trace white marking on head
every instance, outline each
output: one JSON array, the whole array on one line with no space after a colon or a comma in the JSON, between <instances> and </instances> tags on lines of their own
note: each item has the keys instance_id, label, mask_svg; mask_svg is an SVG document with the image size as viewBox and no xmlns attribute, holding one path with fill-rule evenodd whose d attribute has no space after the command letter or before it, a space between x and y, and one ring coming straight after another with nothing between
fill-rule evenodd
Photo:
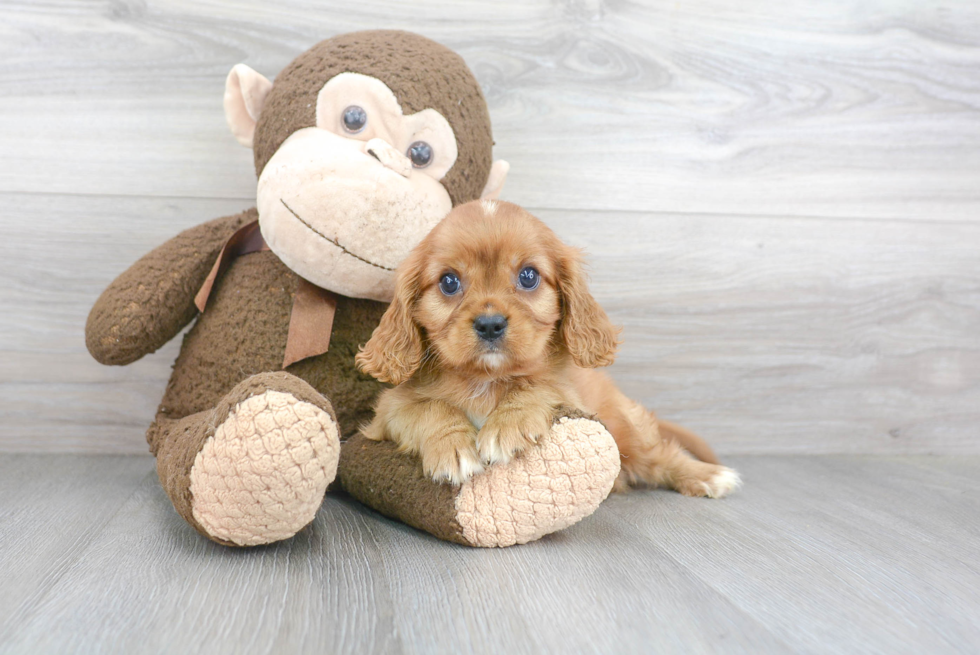
<instances>
[{"instance_id":1,"label":"white marking on head","mask_svg":"<svg viewBox=\"0 0 980 655\"><path fill-rule=\"evenodd\" d=\"M481 206L486 216L490 217L494 216L497 209L497 204L494 200L490 199L481 200Z\"/></svg>"}]
</instances>

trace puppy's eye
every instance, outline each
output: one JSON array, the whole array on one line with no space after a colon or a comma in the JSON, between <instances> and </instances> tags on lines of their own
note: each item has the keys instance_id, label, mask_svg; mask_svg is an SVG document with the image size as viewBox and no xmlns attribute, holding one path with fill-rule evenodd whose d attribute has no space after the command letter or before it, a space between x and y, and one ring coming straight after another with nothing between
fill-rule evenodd
<instances>
[{"instance_id":1,"label":"puppy's eye","mask_svg":"<svg viewBox=\"0 0 980 655\"><path fill-rule=\"evenodd\" d=\"M460 280L454 273L445 273L441 278L439 284L440 289L445 295L450 296L456 294L460 289Z\"/></svg>"},{"instance_id":2,"label":"puppy's eye","mask_svg":"<svg viewBox=\"0 0 980 655\"><path fill-rule=\"evenodd\" d=\"M521 270L518 276L518 283L523 290L533 290L537 288L540 282L540 276L537 270L533 267L527 266Z\"/></svg>"},{"instance_id":3,"label":"puppy's eye","mask_svg":"<svg viewBox=\"0 0 980 655\"><path fill-rule=\"evenodd\" d=\"M353 105L347 107L344 111L342 117L343 126L346 131L352 134L357 133L363 130L367 121L367 115L365 110L359 106Z\"/></svg>"},{"instance_id":4,"label":"puppy's eye","mask_svg":"<svg viewBox=\"0 0 980 655\"><path fill-rule=\"evenodd\" d=\"M417 141L411 144L407 153L412 162L414 168L423 168L427 166L431 163L433 156L433 152L432 148L428 143L421 141Z\"/></svg>"}]
</instances>

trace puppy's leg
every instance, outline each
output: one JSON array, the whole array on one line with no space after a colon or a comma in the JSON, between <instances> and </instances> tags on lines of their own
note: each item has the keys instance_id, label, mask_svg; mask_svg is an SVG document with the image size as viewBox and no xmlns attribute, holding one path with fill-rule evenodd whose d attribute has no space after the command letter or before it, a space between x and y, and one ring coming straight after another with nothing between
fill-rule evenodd
<instances>
[{"instance_id":1,"label":"puppy's leg","mask_svg":"<svg viewBox=\"0 0 980 655\"><path fill-rule=\"evenodd\" d=\"M476 446L476 429L461 410L442 401L422 398L402 386L382 393L374 420L361 431L367 438L375 440L389 440L398 444L400 450L419 454L424 472L438 482L444 481L453 484L461 484L475 474L482 472L483 468Z\"/></svg>"},{"instance_id":2,"label":"puppy's leg","mask_svg":"<svg viewBox=\"0 0 980 655\"><path fill-rule=\"evenodd\" d=\"M623 490L628 485L646 484L670 487L685 495L718 498L726 495L738 487L741 482L737 472L724 466L699 461L686 452L676 441L665 439L660 435L655 417L638 403L627 399L628 404L618 406L613 416L600 417L616 440L622 457L620 478L617 482L617 490Z\"/></svg>"},{"instance_id":3,"label":"puppy's leg","mask_svg":"<svg viewBox=\"0 0 980 655\"><path fill-rule=\"evenodd\" d=\"M491 413L477 435L477 444L480 456L483 462L490 464L509 462L517 453L534 444L544 435L550 431L555 408L561 404L562 398L555 390L547 386L531 385L522 385L510 390Z\"/></svg>"},{"instance_id":4,"label":"puppy's leg","mask_svg":"<svg viewBox=\"0 0 980 655\"><path fill-rule=\"evenodd\" d=\"M717 464L699 461L684 450L678 441L662 436L655 416L638 403L626 397L606 375L594 370L578 369L573 374L577 390L613 436L621 453L621 473L616 485L617 491L624 491L630 486L641 484L670 487L685 495L717 498L727 495L741 484L739 475L733 470Z\"/></svg>"}]
</instances>

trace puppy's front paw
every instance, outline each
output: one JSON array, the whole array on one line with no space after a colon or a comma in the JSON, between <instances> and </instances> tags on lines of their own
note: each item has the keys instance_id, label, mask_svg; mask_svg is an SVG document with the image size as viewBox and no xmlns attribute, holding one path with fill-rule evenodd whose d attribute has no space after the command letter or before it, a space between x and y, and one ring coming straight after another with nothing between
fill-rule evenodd
<instances>
[{"instance_id":1,"label":"puppy's front paw","mask_svg":"<svg viewBox=\"0 0 980 655\"><path fill-rule=\"evenodd\" d=\"M460 431L445 434L427 441L421 449L421 456L424 472L437 482L448 482L455 485L463 483L474 475L483 472L483 467L475 445L475 431Z\"/></svg>"},{"instance_id":2,"label":"puppy's front paw","mask_svg":"<svg viewBox=\"0 0 980 655\"><path fill-rule=\"evenodd\" d=\"M517 454L538 442L551 428L551 411L534 407L521 410L500 410L493 412L477 435L477 445L481 460L486 464L507 463Z\"/></svg>"}]
</instances>

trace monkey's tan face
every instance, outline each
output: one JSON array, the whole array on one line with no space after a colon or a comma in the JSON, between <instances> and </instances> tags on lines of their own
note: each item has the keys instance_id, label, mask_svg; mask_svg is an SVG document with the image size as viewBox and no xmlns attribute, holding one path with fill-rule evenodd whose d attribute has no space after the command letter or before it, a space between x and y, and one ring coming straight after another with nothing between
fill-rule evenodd
<instances>
[{"instance_id":1,"label":"monkey's tan face","mask_svg":"<svg viewBox=\"0 0 980 655\"><path fill-rule=\"evenodd\" d=\"M295 272L317 285L345 295L380 300L392 300L395 269L407 255L452 208L450 196L439 181L450 170L457 157L456 138L448 122L432 108L405 117L392 91L376 78L346 72L331 79L318 94L316 126L297 130L285 141L265 167L259 179L257 201L261 231L270 248Z\"/></svg>"}]
</instances>

